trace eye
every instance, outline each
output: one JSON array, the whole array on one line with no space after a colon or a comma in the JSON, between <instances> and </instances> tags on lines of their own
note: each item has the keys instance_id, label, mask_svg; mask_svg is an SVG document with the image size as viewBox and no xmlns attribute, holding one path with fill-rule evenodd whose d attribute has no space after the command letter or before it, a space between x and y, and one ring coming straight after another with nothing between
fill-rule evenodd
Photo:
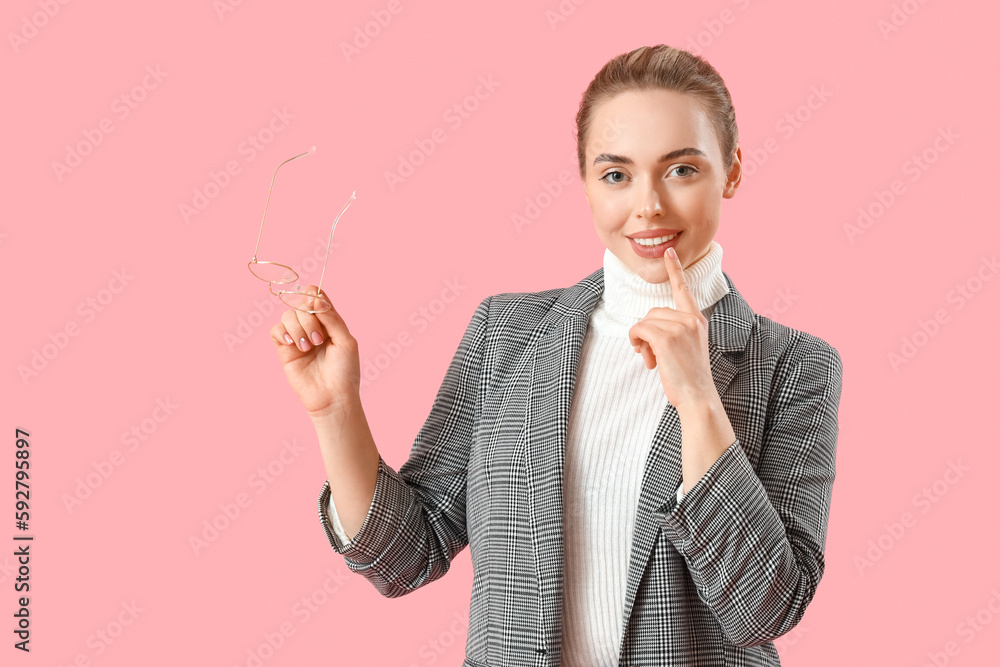
<instances>
[{"instance_id":1,"label":"eye","mask_svg":"<svg viewBox=\"0 0 1000 667\"><path fill-rule=\"evenodd\" d=\"M608 179L609 176L616 175L625 176L624 172L614 171L610 171L600 178L598 179L609 183L621 183L624 181L620 180Z\"/></svg>"},{"instance_id":2,"label":"eye","mask_svg":"<svg viewBox=\"0 0 1000 667\"><path fill-rule=\"evenodd\" d=\"M603 176L599 178L599 180L614 184L619 184L625 182L626 174L619 171L609 171ZM683 178L691 178L697 173L697 169L689 165L678 165L672 169L671 172L676 172L679 170L686 170L686 173L678 174ZM609 178L616 175L624 177L621 179Z\"/></svg>"}]
</instances>

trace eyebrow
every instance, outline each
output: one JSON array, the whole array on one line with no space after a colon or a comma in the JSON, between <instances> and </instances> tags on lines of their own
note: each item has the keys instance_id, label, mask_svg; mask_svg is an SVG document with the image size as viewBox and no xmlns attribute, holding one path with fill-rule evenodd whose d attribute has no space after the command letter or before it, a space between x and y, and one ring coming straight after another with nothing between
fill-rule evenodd
<instances>
[{"instance_id":1,"label":"eyebrow","mask_svg":"<svg viewBox=\"0 0 1000 667\"><path fill-rule=\"evenodd\" d=\"M693 147L686 147L669 152L660 156L657 162L660 163L684 156L695 156L708 157L705 153L698 149ZM633 160L625 156L607 153L601 153L594 159L594 166L600 162L612 162L630 165L634 164Z\"/></svg>"}]
</instances>

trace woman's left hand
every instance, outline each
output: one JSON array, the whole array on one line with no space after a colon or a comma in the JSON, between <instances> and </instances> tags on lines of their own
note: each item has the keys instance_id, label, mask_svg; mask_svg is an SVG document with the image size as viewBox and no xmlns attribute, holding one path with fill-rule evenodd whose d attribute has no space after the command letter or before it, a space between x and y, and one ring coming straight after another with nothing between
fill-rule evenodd
<instances>
[{"instance_id":1,"label":"woman's left hand","mask_svg":"<svg viewBox=\"0 0 1000 667\"><path fill-rule=\"evenodd\" d=\"M670 256L672 248L663 255L677 308L657 307L650 309L647 315L629 330L630 341L636 352L642 353L647 369L657 368L668 400L679 411L689 405L697 405L718 397L711 372L708 338L708 320L701 312L690 290L679 258Z\"/></svg>"}]
</instances>

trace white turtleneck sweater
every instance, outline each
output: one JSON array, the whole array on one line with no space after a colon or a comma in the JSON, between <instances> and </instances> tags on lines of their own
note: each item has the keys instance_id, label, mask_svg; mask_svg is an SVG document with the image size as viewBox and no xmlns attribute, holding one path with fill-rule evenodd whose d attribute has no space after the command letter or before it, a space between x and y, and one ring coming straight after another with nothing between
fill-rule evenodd
<instances>
[{"instance_id":1,"label":"white turtleneck sweater","mask_svg":"<svg viewBox=\"0 0 1000 667\"><path fill-rule=\"evenodd\" d=\"M632 536L644 468L656 428L668 403L657 368L647 369L641 354L634 351L627 332L654 307L676 307L670 283L649 284L607 249L604 255L604 292L592 315L581 351L568 425L564 478L564 567L562 667L601 667L617 665ZM714 240L707 254L683 271L696 303L708 319L717 301L730 291L721 269L722 247ZM682 498L682 483L677 490L678 503Z\"/></svg>"},{"instance_id":2,"label":"white turtleneck sweater","mask_svg":"<svg viewBox=\"0 0 1000 667\"><path fill-rule=\"evenodd\" d=\"M592 314L581 350L568 425L563 486L564 518L564 569L562 667L617 666L631 541L643 472L655 430L668 403L657 369L648 369L629 341L628 331L654 307L676 307L670 283L649 284L606 248L604 255L604 291ZM701 312L709 319L716 303L730 291L721 267L723 249L713 240L707 254L685 269L685 276ZM331 494L329 512L333 530L345 544L351 543L339 520ZM678 503L683 498L682 485L676 491Z\"/></svg>"}]
</instances>

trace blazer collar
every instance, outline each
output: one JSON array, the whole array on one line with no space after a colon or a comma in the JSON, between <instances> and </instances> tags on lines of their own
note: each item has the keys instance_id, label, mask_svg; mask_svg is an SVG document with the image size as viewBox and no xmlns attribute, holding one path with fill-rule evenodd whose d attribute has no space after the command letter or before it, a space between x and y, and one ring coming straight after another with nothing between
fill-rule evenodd
<instances>
[{"instance_id":1,"label":"blazer collar","mask_svg":"<svg viewBox=\"0 0 1000 667\"><path fill-rule=\"evenodd\" d=\"M530 340L535 346L532 362L532 380L527 401L526 464L530 533L535 541L534 555L540 593L538 601L543 645L552 645L560 635L563 581L563 476L568 419L581 349L592 313L599 301L605 287L602 267L578 283L565 289L533 332ZM631 549L622 628L627 627L637 588L653 550L659 529L655 516L669 505L682 478L680 420L675 408L668 404L659 421L644 469ZM716 303L708 324L708 343L713 380L724 405L728 402L724 394L738 371L734 358L745 351L756 316L724 271L730 292Z\"/></svg>"}]
</instances>

